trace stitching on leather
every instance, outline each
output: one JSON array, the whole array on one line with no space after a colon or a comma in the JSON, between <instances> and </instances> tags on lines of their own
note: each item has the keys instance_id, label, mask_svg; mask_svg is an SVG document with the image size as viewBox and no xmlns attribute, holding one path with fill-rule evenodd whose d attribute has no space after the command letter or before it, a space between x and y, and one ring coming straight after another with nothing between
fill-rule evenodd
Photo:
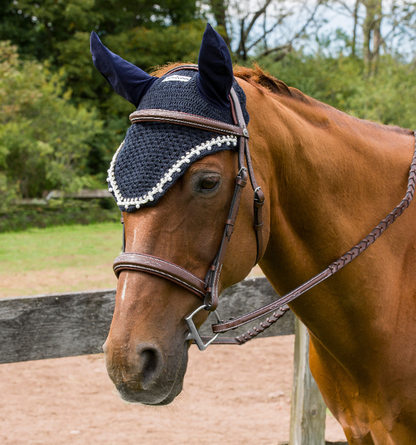
<instances>
[{"instance_id":1,"label":"stitching on leather","mask_svg":"<svg viewBox=\"0 0 416 445\"><path fill-rule=\"evenodd\" d=\"M164 263L176 269L179 269L184 272L191 278L198 280L201 284L205 285L205 282L200 279L195 275L191 273L187 270L173 263L158 257L152 256L153 255L140 254L132 252L125 252L120 255L119 258L122 257L127 257L127 262L129 256L133 255L134 259L134 256L138 256L142 258L150 257L153 261L154 260ZM152 266L150 262L149 261L149 265Z\"/></svg>"},{"instance_id":2,"label":"stitching on leather","mask_svg":"<svg viewBox=\"0 0 416 445\"><path fill-rule=\"evenodd\" d=\"M157 274L155 269L137 265L128 263L130 264L125 264L118 266L114 266L114 270L130 268L135 269L144 270L154 274L161 275L175 282L179 283L183 286L194 291L196 293L203 296L203 293L198 289L186 282L172 275L157 270Z\"/></svg>"},{"instance_id":3,"label":"stitching on leather","mask_svg":"<svg viewBox=\"0 0 416 445\"><path fill-rule=\"evenodd\" d=\"M142 117L143 118L138 117L132 119L132 123L140 121L145 121L149 120L154 121L158 121L170 123L183 125L190 126L195 126L196 128L225 132L237 136L241 136L240 133L231 130L225 129L220 128L215 126L210 126L190 121L178 119L172 119L156 116L150 118Z\"/></svg>"}]
</instances>

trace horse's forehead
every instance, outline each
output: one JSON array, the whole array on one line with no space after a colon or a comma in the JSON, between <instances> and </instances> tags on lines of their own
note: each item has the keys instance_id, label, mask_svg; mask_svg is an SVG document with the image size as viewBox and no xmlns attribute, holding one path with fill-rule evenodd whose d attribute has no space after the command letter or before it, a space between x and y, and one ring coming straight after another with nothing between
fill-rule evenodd
<instances>
[{"instance_id":1,"label":"horse's forehead","mask_svg":"<svg viewBox=\"0 0 416 445\"><path fill-rule=\"evenodd\" d=\"M235 148L237 144L237 137L222 135L207 131L174 124L151 122L133 123L128 131L124 141L115 154L110 165L108 182L109 188L121 210L131 212L141 207L153 206L188 168L192 164L210 154ZM197 73L192 70L182 70L177 72L163 76L155 82L140 104L137 110L150 109L159 109L184 112L233 124L231 110L220 110L206 102L198 93L197 84ZM235 81L234 86L248 123L249 117L245 109L245 94Z\"/></svg>"}]
</instances>

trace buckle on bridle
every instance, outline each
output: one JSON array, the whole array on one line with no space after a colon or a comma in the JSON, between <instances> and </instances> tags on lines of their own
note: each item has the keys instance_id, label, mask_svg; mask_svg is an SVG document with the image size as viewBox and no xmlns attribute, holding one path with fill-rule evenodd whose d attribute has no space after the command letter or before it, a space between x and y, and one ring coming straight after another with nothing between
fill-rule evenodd
<instances>
[{"instance_id":1,"label":"buckle on bridle","mask_svg":"<svg viewBox=\"0 0 416 445\"><path fill-rule=\"evenodd\" d=\"M193 321L193 317L200 311L206 307L203 304L187 317L185 317L185 321L190 331L186 339L186 341L190 340L195 342L199 349L201 351L205 350L208 346L216 340L219 334L214 335L210 340L204 343L202 338L200 334ZM220 316L216 310L212 312L216 318L218 323L222 322L221 321Z\"/></svg>"},{"instance_id":2,"label":"buckle on bridle","mask_svg":"<svg viewBox=\"0 0 416 445\"><path fill-rule=\"evenodd\" d=\"M244 178L247 173L247 168L243 166L243 167L240 168L237 174L237 177L242 177Z\"/></svg>"}]
</instances>

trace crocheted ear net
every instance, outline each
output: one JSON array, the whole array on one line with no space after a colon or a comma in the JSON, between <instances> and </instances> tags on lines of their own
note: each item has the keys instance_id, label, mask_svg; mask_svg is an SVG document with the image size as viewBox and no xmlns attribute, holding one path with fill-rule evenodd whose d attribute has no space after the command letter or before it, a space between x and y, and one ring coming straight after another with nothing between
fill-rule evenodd
<instances>
[{"instance_id":1,"label":"crocheted ear net","mask_svg":"<svg viewBox=\"0 0 416 445\"><path fill-rule=\"evenodd\" d=\"M207 155L230 149L235 149L237 145L237 137L229 136L179 125L153 122L139 122L132 125L127 132L125 139L114 155L109 170L108 185L121 211L132 212L142 207L153 206L188 168L191 164ZM160 109L185 112L233 124L231 111L218 109L208 103L197 92L197 71L183 69L162 77L154 83L139 105L138 109ZM233 86L241 104L246 125L250 119L245 107L246 101L245 93L234 79Z\"/></svg>"}]
</instances>

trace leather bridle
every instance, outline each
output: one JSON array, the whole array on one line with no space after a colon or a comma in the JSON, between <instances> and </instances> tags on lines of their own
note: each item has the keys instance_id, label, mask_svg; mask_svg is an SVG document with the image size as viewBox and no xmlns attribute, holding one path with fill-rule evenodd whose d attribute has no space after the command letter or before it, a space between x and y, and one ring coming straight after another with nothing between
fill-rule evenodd
<instances>
[{"instance_id":1,"label":"leather bridle","mask_svg":"<svg viewBox=\"0 0 416 445\"><path fill-rule=\"evenodd\" d=\"M225 322L221 321L216 309L218 305L218 285L227 247L234 229L242 193L249 177L254 193L254 227L257 243L256 265L263 255L262 224L262 208L265 200L264 195L256 181L252 165L248 144L249 135L244 119L240 103L234 89L230 89L230 102L234 125L182 112L148 109L137 111L130 115L131 122L160 122L183 125L239 138L238 149L238 172L236 177L234 191L220 246L212 264L203 280L181 267L164 259L150 255L132 252L124 252L124 239L123 243L123 253L116 258L113 267L117 278L121 271L127 270L144 272L162 277L179 285L193 293L203 301L202 305L185 319L190 332L187 339L195 342L201 351L211 343L232 344L242 345L256 336L272 325L289 310L288 303L331 276L366 250L409 205L414 195L416 172L416 144L410 171L406 195L399 205L364 239L322 272L279 299L252 312ZM201 310L213 312L218 321L212 327L214 338L201 337L193 321L193 317ZM234 338L216 338L220 334L244 325L273 311L277 311L266 320L242 335ZM186 65L175 68L166 74L170 74L178 70L189 69L198 70L195 65Z\"/></svg>"},{"instance_id":2,"label":"leather bridle","mask_svg":"<svg viewBox=\"0 0 416 445\"><path fill-rule=\"evenodd\" d=\"M227 248L233 232L239 208L242 193L249 177L254 193L254 221L253 226L256 235L257 251L255 263L256 265L263 254L262 223L262 207L264 203L264 195L255 178L248 146L249 134L245 122L241 106L235 90L232 88L230 92L230 99L231 109L234 125L219 121L181 112L164 110L146 109L134 112L130 115L130 119L133 124L139 122L159 122L182 125L239 138L237 150L238 154L238 172L236 177L234 190L220 246L212 264L208 270L204 280L201 279L182 267L168 261L151 255L129 252L124 252L118 256L114 262L113 268L117 278L122 270L131 270L149 273L165 278L183 287L202 299L203 303L191 316L186 318L189 327L191 322L191 331L197 331L192 318L199 310L204 309L214 313L218 305L218 289L221 272ZM204 344L198 333L197 338L193 338L200 348L205 349L214 339ZM197 66L189 65L175 68L166 74L171 74L176 71L185 69L197 70ZM229 339L217 341L217 343L230 343ZM219 322L219 315L215 313Z\"/></svg>"}]
</instances>

